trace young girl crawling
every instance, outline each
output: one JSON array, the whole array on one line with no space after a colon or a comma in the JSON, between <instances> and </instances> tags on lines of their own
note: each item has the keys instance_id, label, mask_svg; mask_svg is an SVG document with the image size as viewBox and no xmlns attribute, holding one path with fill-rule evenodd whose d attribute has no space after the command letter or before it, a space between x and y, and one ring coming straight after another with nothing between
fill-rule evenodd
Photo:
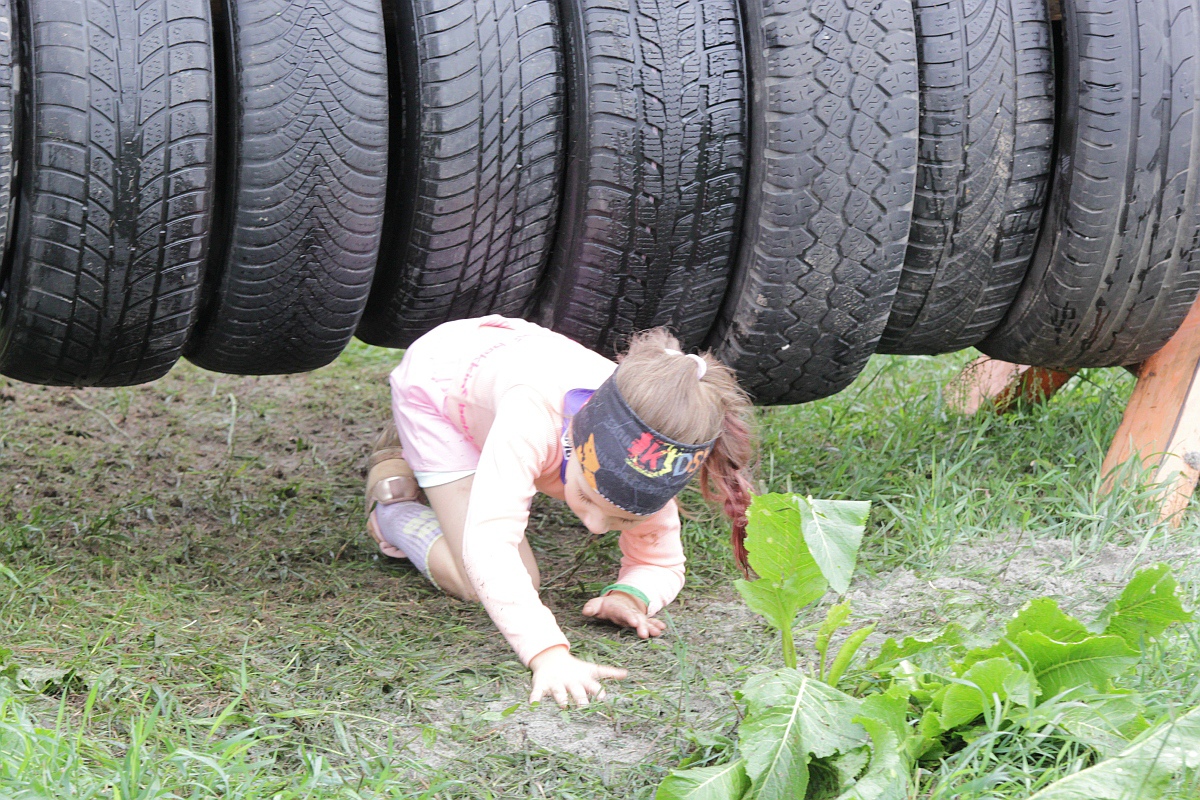
<instances>
[{"instance_id":1,"label":"young girl crawling","mask_svg":"<svg viewBox=\"0 0 1200 800\"><path fill-rule=\"evenodd\" d=\"M368 528L385 555L408 558L434 585L457 598L480 601L523 663L533 671L531 703L550 694L559 705L604 697L600 679L625 677L627 671L576 659L550 611L539 601L540 572L525 536L532 497L537 491L565 501L592 534L620 530L621 568L616 581L584 605L581 613L634 629L641 638L661 635L665 626L654 615L678 595L685 578L676 495L696 475L705 498L719 500L732 521L735 556L745 569L744 528L750 488L746 472L753 450L747 423L749 404L730 370L708 355L684 355L666 330L655 329L636 336L619 366L565 337L525 321L493 316L445 323L414 342L390 376L395 432L387 429L374 446L367 482ZM430 506L417 501L422 491Z\"/></svg>"}]
</instances>

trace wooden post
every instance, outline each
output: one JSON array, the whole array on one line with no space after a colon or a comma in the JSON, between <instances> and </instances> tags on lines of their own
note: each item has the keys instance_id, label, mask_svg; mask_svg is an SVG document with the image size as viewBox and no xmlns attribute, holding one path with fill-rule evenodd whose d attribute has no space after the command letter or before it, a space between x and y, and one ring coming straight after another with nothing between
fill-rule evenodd
<instances>
[{"instance_id":1,"label":"wooden post","mask_svg":"<svg viewBox=\"0 0 1200 800\"><path fill-rule=\"evenodd\" d=\"M1054 395L1072 376L1074 372L1009 363L982 356L963 369L947 386L945 392L948 407L953 411L967 415L973 414L985 407L1001 414L1009 412L1018 402L1043 402Z\"/></svg>"},{"instance_id":2,"label":"wooden post","mask_svg":"<svg viewBox=\"0 0 1200 800\"><path fill-rule=\"evenodd\" d=\"M1200 327L1200 300L1191 309L1181 328L1165 346L1142 364L1135 389L1126 407L1123 418L1102 466L1106 491L1112 488L1116 469L1135 455L1139 456L1144 467L1153 470L1152 479L1163 487L1160 519L1169 519L1178 524L1200 477Z\"/></svg>"}]
</instances>

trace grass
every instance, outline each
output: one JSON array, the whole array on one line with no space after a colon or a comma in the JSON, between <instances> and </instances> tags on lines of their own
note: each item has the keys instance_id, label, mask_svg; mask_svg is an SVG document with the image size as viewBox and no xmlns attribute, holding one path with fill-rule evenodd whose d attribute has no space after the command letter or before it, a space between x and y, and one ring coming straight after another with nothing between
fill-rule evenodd
<instances>
[{"instance_id":1,"label":"grass","mask_svg":"<svg viewBox=\"0 0 1200 800\"><path fill-rule=\"evenodd\" d=\"M580 653L630 668L630 680L610 686L610 700L570 712L526 705L527 675L480 609L441 597L406 565L381 559L362 531L361 483L367 446L388 411L384 377L396 354L356 344L334 365L306 376L237 378L182 365L155 385L115 390L68 390L0 382L0 647L13 650L22 688L0 696L0 796L114 798L645 797L681 758L717 754L738 720L732 692L749 673L778 663L777 645L734 595L726 529L689 496L689 586L667 612L670 635L650 644L579 616L576 610L617 571L614 538L591 539L554 502L536 503L529 533L546 579L545 598ZM1111 597L1137 564L1168 557L1178 561L1194 603L1198 521L1192 510L1177 531L1156 524L1144 486L1101 496L1098 469L1133 381L1122 370L1087 370L1055 401L1000 417L959 418L947 413L940 389L968 356L875 359L855 385L826 402L761 411L763 488L874 501L874 512L851 597L862 619L880 622L880 636L917 633L951 617L991 631L1026 597L1051 593L1085 614ZM1006 740L997 734L924 779L924 798L1019 798L1035 784L1083 763L1071 747ZM1200 703L1200 646L1193 628L1157 648L1133 678L1167 709Z\"/></svg>"}]
</instances>

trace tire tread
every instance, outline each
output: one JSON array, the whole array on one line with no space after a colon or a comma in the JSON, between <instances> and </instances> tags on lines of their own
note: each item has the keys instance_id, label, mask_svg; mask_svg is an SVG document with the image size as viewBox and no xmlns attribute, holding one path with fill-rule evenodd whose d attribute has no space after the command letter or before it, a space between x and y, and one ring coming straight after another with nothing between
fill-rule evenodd
<instances>
[{"instance_id":1,"label":"tire tread","mask_svg":"<svg viewBox=\"0 0 1200 800\"><path fill-rule=\"evenodd\" d=\"M72 5L30 0L33 110L27 123L27 163L11 273L0 364L5 375L30 382L78 386L115 386L146 382L165 374L177 360L196 315L202 272L207 253L213 179L213 77L211 25L204 0L90 0Z\"/></svg>"}]
</instances>

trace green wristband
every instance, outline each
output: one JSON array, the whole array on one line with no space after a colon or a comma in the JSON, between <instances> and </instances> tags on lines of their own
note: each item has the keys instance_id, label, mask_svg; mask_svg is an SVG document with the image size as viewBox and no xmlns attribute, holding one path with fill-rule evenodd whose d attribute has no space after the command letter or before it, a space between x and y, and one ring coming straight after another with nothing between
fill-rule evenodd
<instances>
[{"instance_id":1,"label":"green wristband","mask_svg":"<svg viewBox=\"0 0 1200 800\"><path fill-rule=\"evenodd\" d=\"M650 601L647 595L639 589L630 585L621 583L615 583L605 587L601 591L601 596L607 595L610 591L620 591L630 595L643 602L648 610L650 605Z\"/></svg>"}]
</instances>

